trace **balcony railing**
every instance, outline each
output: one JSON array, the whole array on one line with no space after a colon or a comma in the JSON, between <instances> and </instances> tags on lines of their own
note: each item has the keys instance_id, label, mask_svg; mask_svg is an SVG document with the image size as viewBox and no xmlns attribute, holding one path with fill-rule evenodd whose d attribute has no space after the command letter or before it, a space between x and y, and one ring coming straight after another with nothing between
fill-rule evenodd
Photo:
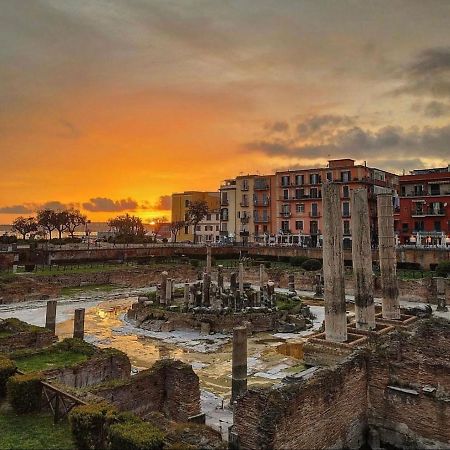
<instances>
[{"instance_id":1,"label":"balcony railing","mask_svg":"<svg viewBox=\"0 0 450 450\"><path fill-rule=\"evenodd\" d=\"M270 201L268 200L264 201L260 201L256 200L253 202L255 207L256 206L266 207L270 205Z\"/></svg>"},{"instance_id":2,"label":"balcony railing","mask_svg":"<svg viewBox=\"0 0 450 450\"><path fill-rule=\"evenodd\" d=\"M292 213L289 211L282 211L280 214L281 218L282 217L288 218L292 216Z\"/></svg>"},{"instance_id":3,"label":"balcony railing","mask_svg":"<svg viewBox=\"0 0 450 450\"><path fill-rule=\"evenodd\" d=\"M241 187L241 191L247 191L249 190L249 186L248 185L244 185Z\"/></svg>"},{"instance_id":4,"label":"balcony railing","mask_svg":"<svg viewBox=\"0 0 450 450\"><path fill-rule=\"evenodd\" d=\"M318 212L310 212L309 215L309 217L314 218L318 218L320 217L320 213Z\"/></svg>"},{"instance_id":5,"label":"balcony railing","mask_svg":"<svg viewBox=\"0 0 450 450\"><path fill-rule=\"evenodd\" d=\"M226 199L222 199L220 204L222 205L220 206L227 206L229 205L229 201Z\"/></svg>"},{"instance_id":6,"label":"balcony railing","mask_svg":"<svg viewBox=\"0 0 450 450\"><path fill-rule=\"evenodd\" d=\"M269 188L269 184L264 184L258 185L260 184L255 184L254 186L254 190L268 190Z\"/></svg>"},{"instance_id":7,"label":"balcony railing","mask_svg":"<svg viewBox=\"0 0 450 450\"><path fill-rule=\"evenodd\" d=\"M416 217L435 216L445 216L446 214L444 209L440 209L440 210L418 211L413 211L411 215L412 217Z\"/></svg>"},{"instance_id":8,"label":"balcony railing","mask_svg":"<svg viewBox=\"0 0 450 450\"><path fill-rule=\"evenodd\" d=\"M257 223L268 223L270 221L270 217L266 216L264 217L254 217L254 222Z\"/></svg>"},{"instance_id":9,"label":"balcony railing","mask_svg":"<svg viewBox=\"0 0 450 450\"><path fill-rule=\"evenodd\" d=\"M243 207L247 207L249 206L249 202L247 201L243 201L245 202L240 202L240 206Z\"/></svg>"}]
</instances>

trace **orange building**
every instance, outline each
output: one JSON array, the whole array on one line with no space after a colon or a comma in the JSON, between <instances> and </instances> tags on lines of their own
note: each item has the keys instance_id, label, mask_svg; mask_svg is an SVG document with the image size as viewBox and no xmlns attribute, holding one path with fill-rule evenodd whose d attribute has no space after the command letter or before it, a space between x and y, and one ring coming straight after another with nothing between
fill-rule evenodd
<instances>
[{"instance_id":1,"label":"orange building","mask_svg":"<svg viewBox=\"0 0 450 450\"><path fill-rule=\"evenodd\" d=\"M298 243L310 246L319 245L321 240L322 201L321 184L326 181L333 181L341 184L341 196L344 242L345 246L351 246L351 238L350 219L351 215L350 204L350 190L360 188L367 188L369 196L369 205L372 234L376 235L376 195L383 192L394 192L398 190L399 179L397 175L365 165L355 165L355 161L351 159L329 160L327 168L320 168L280 171L276 172L276 198L277 202L276 221L273 225L274 229L276 242Z\"/></svg>"}]
</instances>

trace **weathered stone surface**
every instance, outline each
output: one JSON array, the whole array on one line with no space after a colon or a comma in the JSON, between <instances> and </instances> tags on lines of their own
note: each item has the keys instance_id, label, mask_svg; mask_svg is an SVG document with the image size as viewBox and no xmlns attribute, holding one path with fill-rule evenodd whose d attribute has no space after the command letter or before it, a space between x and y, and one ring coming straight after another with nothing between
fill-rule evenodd
<instances>
[{"instance_id":1,"label":"weathered stone surface","mask_svg":"<svg viewBox=\"0 0 450 450\"><path fill-rule=\"evenodd\" d=\"M145 370L130 378L127 382L113 386L100 387L94 391L96 395L101 396L117 406L121 411L131 411L143 418L154 412L161 412L173 421L187 422L190 417L201 413L199 379L190 366L179 361L173 360L159 360L152 368Z\"/></svg>"}]
</instances>

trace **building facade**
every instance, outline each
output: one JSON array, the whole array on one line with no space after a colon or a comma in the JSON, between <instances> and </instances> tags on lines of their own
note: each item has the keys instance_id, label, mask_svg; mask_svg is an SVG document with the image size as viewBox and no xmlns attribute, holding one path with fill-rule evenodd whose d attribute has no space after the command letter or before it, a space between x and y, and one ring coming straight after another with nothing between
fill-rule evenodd
<instances>
[{"instance_id":1,"label":"building facade","mask_svg":"<svg viewBox=\"0 0 450 450\"><path fill-rule=\"evenodd\" d=\"M400 244L446 246L450 232L450 165L449 167L419 170L414 170L408 175L399 176L400 185L399 196L400 200L395 212L395 225Z\"/></svg>"},{"instance_id":2,"label":"building facade","mask_svg":"<svg viewBox=\"0 0 450 450\"><path fill-rule=\"evenodd\" d=\"M218 241L220 220L219 192L186 191L182 193L176 193L172 194L172 222L183 221L188 221L188 214L189 206L192 202L203 201L208 205L209 214L197 226L197 233L198 239L202 239L202 242L210 242L210 239L216 241L216 235ZM177 237L178 242L194 242L194 225L186 223L185 227L181 229Z\"/></svg>"},{"instance_id":3,"label":"building facade","mask_svg":"<svg viewBox=\"0 0 450 450\"><path fill-rule=\"evenodd\" d=\"M235 179L227 180L220 186L221 206L221 223L220 225L222 242L239 242L243 244L257 242L263 242L273 232L272 221L275 208L275 203L272 198L272 191L274 187L275 175L249 175L237 176Z\"/></svg>"},{"instance_id":4,"label":"building facade","mask_svg":"<svg viewBox=\"0 0 450 450\"><path fill-rule=\"evenodd\" d=\"M322 238L322 196L321 187L322 183L329 181L341 183L342 222L344 237L344 245L351 247L351 237L350 220L351 216L350 199L350 191L354 189L365 188L368 192L371 229L373 235L376 239L376 195L385 192L395 193L398 188L398 176L394 174L364 165L356 165L353 159L341 159L337 160L329 160L327 168L319 168L282 171L276 172L276 185L277 189L276 200L277 207L276 214L276 242L281 243L285 242L308 246L320 246Z\"/></svg>"}]
</instances>

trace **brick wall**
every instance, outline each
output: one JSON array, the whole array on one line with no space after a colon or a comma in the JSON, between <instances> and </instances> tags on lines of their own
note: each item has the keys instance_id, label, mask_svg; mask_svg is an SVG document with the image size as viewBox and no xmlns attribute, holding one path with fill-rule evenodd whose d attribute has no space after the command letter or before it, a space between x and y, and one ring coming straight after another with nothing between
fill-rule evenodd
<instances>
[{"instance_id":1,"label":"brick wall","mask_svg":"<svg viewBox=\"0 0 450 450\"><path fill-rule=\"evenodd\" d=\"M317 449L335 447L340 448L344 447L359 448L364 442L366 429L367 389L366 362L360 355L348 360L335 369L322 369L308 380L270 390L257 389L248 391L238 402L235 413L235 430L238 434L240 445L245 449L274 448Z\"/></svg>"},{"instance_id":2,"label":"brick wall","mask_svg":"<svg viewBox=\"0 0 450 450\"><path fill-rule=\"evenodd\" d=\"M153 412L161 412L167 417L174 421L187 422L188 418L201 413L199 379L190 366L179 361L169 360L160 360L151 368L132 377L125 383L102 387L95 389L95 394L106 399L117 406L120 410L133 412L143 418Z\"/></svg>"}]
</instances>

